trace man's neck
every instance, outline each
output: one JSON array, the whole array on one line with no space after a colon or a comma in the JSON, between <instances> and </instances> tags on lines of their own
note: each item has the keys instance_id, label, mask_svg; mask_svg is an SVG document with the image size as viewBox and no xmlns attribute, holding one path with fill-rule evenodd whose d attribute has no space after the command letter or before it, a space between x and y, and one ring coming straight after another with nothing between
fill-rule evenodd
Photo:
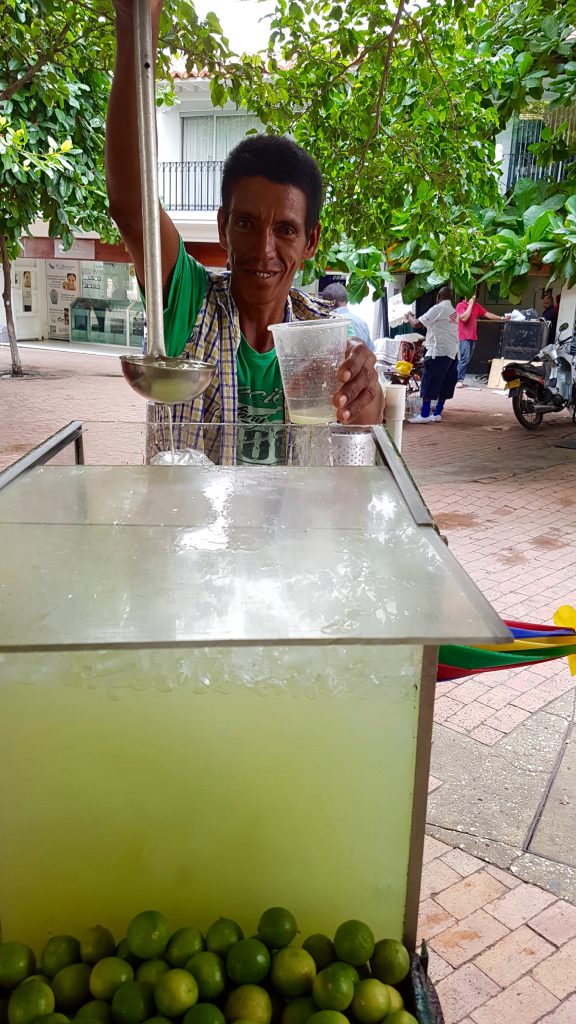
<instances>
[{"instance_id":1,"label":"man's neck","mask_svg":"<svg viewBox=\"0 0 576 1024\"><path fill-rule=\"evenodd\" d=\"M232 293L238 309L241 332L252 349L260 353L269 352L274 346L272 334L267 330L270 324L280 323L284 321L287 297L268 306L249 306L236 298L232 287Z\"/></svg>"}]
</instances>

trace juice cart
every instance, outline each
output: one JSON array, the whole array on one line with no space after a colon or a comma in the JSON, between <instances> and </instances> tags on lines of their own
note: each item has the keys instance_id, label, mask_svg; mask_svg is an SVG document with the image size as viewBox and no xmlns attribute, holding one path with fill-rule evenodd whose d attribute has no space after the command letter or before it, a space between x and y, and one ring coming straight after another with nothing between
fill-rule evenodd
<instances>
[{"instance_id":1,"label":"juice cart","mask_svg":"<svg viewBox=\"0 0 576 1024\"><path fill-rule=\"evenodd\" d=\"M147 906L161 907L175 927L192 919L201 929L221 913L253 926L266 905L290 906L303 933L332 930L345 918L365 919L376 932L415 946L438 643L505 642L509 633L443 542L385 430L322 429L324 443L311 442L314 427L272 426L276 465L241 464L246 427L203 428L203 452L235 451L233 463L190 466L35 465L34 456L0 477L0 739L4 768L0 796L0 914L4 936L42 945L50 931L76 934L100 919L120 934L131 916ZM347 465L357 451L360 437L363 465ZM83 446L90 461L89 428Z\"/></svg>"}]
</instances>

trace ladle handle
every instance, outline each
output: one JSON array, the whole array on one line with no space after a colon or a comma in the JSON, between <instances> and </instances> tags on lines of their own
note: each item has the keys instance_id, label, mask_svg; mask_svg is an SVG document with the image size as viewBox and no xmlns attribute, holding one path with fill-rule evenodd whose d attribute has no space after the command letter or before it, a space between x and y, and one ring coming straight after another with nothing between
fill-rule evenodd
<instances>
[{"instance_id":1,"label":"ladle handle","mask_svg":"<svg viewBox=\"0 0 576 1024\"><path fill-rule=\"evenodd\" d=\"M141 178L146 308L147 330L147 353L165 357L164 335L159 195L158 191L155 85L155 63L153 49L150 0L134 0L134 38L137 111Z\"/></svg>"}]
</instances>

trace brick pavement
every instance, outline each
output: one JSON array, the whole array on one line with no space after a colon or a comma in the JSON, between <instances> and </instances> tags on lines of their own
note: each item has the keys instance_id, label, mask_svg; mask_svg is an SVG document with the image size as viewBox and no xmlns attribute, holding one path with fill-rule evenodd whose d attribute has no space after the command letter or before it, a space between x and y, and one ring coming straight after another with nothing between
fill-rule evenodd
<instances>
[{"instance_id":1,"label":"brick pavement","mask_svg":"<svg viewBox=\"0 0 576 1024\"><path fill-rule=\"evenodd\" d=\"M554 447L555 440L576 435L569 418L561 415L530 435L515 423L508 401L501 395L463 388L449 404L442 424L404 427L404 456L452 550L501 615L546 622L561 603L576 603L574 580L576 568L576 452ZM553 882L542 876L538 887L491 863L489 850L481 860L460 848L466 837L464 822L462 834L451 833L451 845L427 836L419 932L431 949L431 975L437 983L447 1024L576 1024L576 908L570 900L557 898ZM144 407L121 380L117 356L96 356L23 348L25 368L46 375L20 381L0 380L0 467L9 463L70 419L82 419L87 425L88 461L128 462L141 457ZM528 669L486 674L458 684L439 683L436 708L437 727L466 738L487 755L519 735L532 718L573 691L566 664L553 662ZM439 802L445 782L436 771L429 788ZM8 351L0 348L0 375L8 369Z\"/></svg>"}]
</instances>

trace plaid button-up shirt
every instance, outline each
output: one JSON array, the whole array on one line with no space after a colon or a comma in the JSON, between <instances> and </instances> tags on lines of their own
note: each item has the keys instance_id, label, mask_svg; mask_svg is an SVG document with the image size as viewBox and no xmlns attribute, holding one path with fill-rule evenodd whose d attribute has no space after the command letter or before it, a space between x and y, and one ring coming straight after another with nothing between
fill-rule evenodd
<instances>
[{"instance_id":1,"label":"plaid button-up shirt","mask_svg":"<svg viewBox=\"0 0 576 1024\"><path fill-rule=\"evenodd\" d=\"M200 432L197 426L202 423L235 424L237 420L238 400L236 355L241 339L241 332L238 311L230 290L230 273L215 273L207 270L206 293L190 337L182 353L182 358L214 363L218 369L203 395L192 401L171 406L173 421L174 444L177 449L199 447ZM291 289L286 305L285 320L308 320L329 317L333 310L333 303L313 297L297 289ZM148 446L148 457L155 452L170 449L170 438L167 407L156 403L150 410L152 434L152 444Z\"/></svg>"}]
</instances>

